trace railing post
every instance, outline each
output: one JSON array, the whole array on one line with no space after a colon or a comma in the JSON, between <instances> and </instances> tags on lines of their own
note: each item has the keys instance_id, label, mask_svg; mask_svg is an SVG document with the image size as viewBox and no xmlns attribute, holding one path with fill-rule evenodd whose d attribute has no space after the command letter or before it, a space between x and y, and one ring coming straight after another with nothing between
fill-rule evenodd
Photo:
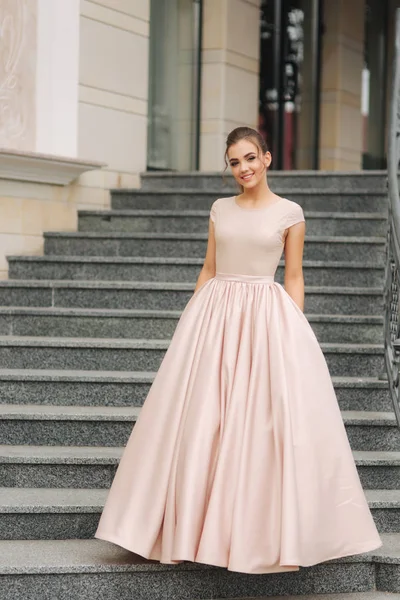
<instances>
[{"instance_id":1,"label":"railing post","mask_svg":"<svg viewBox=\"0 0 400 600\"><path fill-rule=\"evenodd\" d=\"M399 386L400 378L399 374L400 366L400 326L399 311L400 269L400 199L399 192L398 171L400 156L400 9L396 10L396 29L392 91L390 109L390 123L388 141L388 198L389 202L388 221L388 229L386 247L386 261L384 289L384 325L385 365L389 387L397 422L400 428L400 397Z\"/></svg>"}]
</instances>

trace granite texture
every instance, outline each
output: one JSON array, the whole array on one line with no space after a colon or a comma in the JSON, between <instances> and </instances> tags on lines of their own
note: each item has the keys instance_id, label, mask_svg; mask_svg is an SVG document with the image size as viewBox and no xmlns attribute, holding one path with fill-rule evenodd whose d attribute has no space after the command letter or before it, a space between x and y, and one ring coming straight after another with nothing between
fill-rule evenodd
<instances>
[{"instance_id":1,"label":"granite texture","mask_svg":"<svg viewBox=\"0 0 400 600\"><path fill-rule=\"evenodd\" d=\"M373 465L363 465L357 464L357 469L362 485L366 489L398 489L400 478L400 465L379 464Z\"/></svg>"},{"instance_id":2,"label":"granite texture","mask_svg":"<svg viewBox=\"0 0 400 600\"><path fill-rule=\"evenodd\" d=\"M183 309L193 294L194 289L194 285L185 284L187 289L168 289L167 286L151 289L150 285L142 288L133 288L120 287L119 282L113 285L104 286L96 288L80 287L73 285L64 288L58 287L54 292L54 305L58 307L95 308L111 308L136 309L145 307L149 309L166 310ZM1 300L1 287L0 289L0 302Z\"/></svg>"},{"instance_id":3,"label":"granite texture","mask_svg":"<svg viewBox=\"0 0 400 600\"><path fill-rule=\"evenodd\" d=\"M240 578L242 574L229 572L223 569L190 562L185 562L178 565L169 565L161 564L156 561L148 561L115 545L97 540L87 540L83 541L70 540L66 541L33 541L25 543L18 541L0 541L0 575L15 573L36 574L78 573L82 571L87 573L106 572L167 572L171 573L179 571L217 571L226 575ZM317 567L340 567L344 565L357 565L378 563L399 564L400 557L399 534L382 534L383 547L369 553L339 559L318 565ZM292 575L296 577L301 573L312 573L314 567L301 569L300 573L284 574L282 576ZM266 579L272 575L245 575L245 579ZM92 491L88 491L88 495L93 499ZM52 489L51 494L58 491ZM58 494L64 494L61 489ZM71 491L65 494L71 496Z\"/></svg>"},{"instance_id":4,"label":"granite texture","mask_svg":"<svg viewBox=\"0 0 400 600\"><path fill-rule=\"evenodd\" d=\"M182 310L193 294L195 283L151 282L126 282L122 281L112 282L88 281L17 281L0 281L0 306L21 307L25 306L75 308L138 309L146 308L152 310ZM383 296L382 288L356 287L322 287L306 286L306 313L360 315L358 314L382 316Z\"/></svg>"},{"instance_id":5,"label":"granite texture","mask_svg":"<svg viewBox=\"0 0 400 600\"><path fill-rule=\"evenodd\" d=\"M121 449L117 448L58 447L46 446L40 447L40 451L33 452L33 447L25 446L13 447L4 445L0 450L0 486L6 487L89 488L108 488L111 484L114 472L119 460ZM364 489L397 489L400 476L400 455L397 459L398 453L365 453L355 452L356 464ZM371 454L380 458L371 458Z\"/></svg>"},{"instance_id":6,"label":"granite texture","mask_svg":"<svg viewBox=\"0 0 400 600\"><path fill-rule=\"evenodd\" d=\"M140 407L52 406L47 405L37 406L0 404L0 444L23 445L27 444L61 446L99 446L106 447L124 446L140 412ZM385 418L385 413L375 419L371 416L358 422L347 413L343 413L344 422L352 449L356 451L400 451L400 433L391 414Z\"/></svg>"},{"instance_id":7,"label":"granite texture","mask_svg":"<svg viewBox=\"0 0 400 600\"><path fill-rule=\"evenodd\" d=\"M41 370L4 370L0 371L0 403L59 405L140 406L145 399L156 372L124 372ZM339 404L342 410L365 410L392 411L392 405L386 382L367 378L340 378L334 377L333 381Z\"/></svg>"},{"instance_id":8,"label":"granite texture","mask_svg":"<svg viewBox=\"0 0 400 600\"><path fill-rule=\"evenodd\" d=\"M45 488L110 488L122 450L118 448L55 447L49 446L36 447L32 446L2 446L0 450L0 487Z\"/></svg>"},{"instance_id":9,"label":"granite texture","mask_svg":"<svg viewBox=\"0 0 400 600\"><path fill-rule=\"evenodd\" d=\"M30 540L80 539L90 539L94 536L102 508L100 507L91 511L69 511L65 513L61 511L55 512L50 510L39 512L0 513L0 540ZM372 509L372 514L379 532L384 533L400 532L400 509ZM106 492L108 490L98 490ZM15 488L19 490L24 488Z\"/></svg>"},{"instance_id":10,"label":"granite texture","mask_svg":"<svg viewBox=\"0 0 400 600\"><path fill-rule=\"evenodd\" d=\"M373 288L370 289L366 288L315 288L310 286L306 286L305 305L305 313L332 314L340 314L355 315L359 314L378 315L382 315L383 309L383 293L381 289Z\"/></svg>"},{"instance_id":11,"label":"granite texture","mask_svg":"<svg viewBox=\"0 0 400 600\"><path fill-rule=\"evenodd\" d=\"M171 338L175 330L181 311L142 311L116 310L112 311L69 309L24 310L0 308L0 335L33 336L86 337L107 338L138 338L147 337L157 339ZM382 339L383 324L380 317L337 316L325 315L307 315L312 328L320 342L345 343L379 343Z\"/></svg>"},{"instance_id":12,"label":"granite texture","mask_svg":"<svg viewBox=\"0 0 400 600\"><path fill-rule=\"evenodd\" d=\"M2 336L0 340L0 363L4 369L41 369L44 365L48 369L68 369L133 371L157 371L169 346L170 340L141 340L74 338L51 338ZM383 369L383 350L381 345L331 344L321 344L331 375L350 376L364 376L379 375Z\"/></svg>"},{"instance_id":13,"label":"granite texture","mask_svg":"<svg viewBox=\"0 0 400 600\"><path fill-rule=\"evenodd\" d=\"M152 210L144 201L136 208L137 199L127 196L117 195L112 200L113 210L105 213L98 211L78 211L80 231L92 232L99 231L113 231L119 218L121 222L121 231L127 231L127 226L122 223L125 214L130 222L130 227L128 231L137 232L174 232L178 233L189 232L195 233L207 231L210 206L214 198L207 198L204 204L204 210L192 210L185 207L180 210L168 209L160 210L156 202ZM386 215L377 213L345 213L335 212L323 214L308 210L305 215L308 235L368 236L385 236L387 219ZM45 252L49 254L64 254L68 246L68 241L75 238L80 239L75 235L70 237L66 234L48 233L45 237ZM113 223L106 217L110 214L114 214Z\"/></svg>"},{"instance_id":14,"label":"granite texture","mask_svg":"<svg viewBox=\"0 0 400 600\"><path fill-rule=\"evenodd\" d=\"M240 193L237 189L219 190L215 188L200 190L169 187L157 190L112 190L112 209L123 210L141 209L160 210L208 210L214 200L221 197L228 197ZM276 193L302 205L305 210L319 212L355 212L384 213L387 208L387 193L372 190L342 189L314 189L309 186L302 189L294 187L282 188L274 188Z\"/></svg>"},{"instance_id":15,"label":"granite texture","mask_svg":"<svg viewBox=\"0 0 400 600\"><path fill-rule=\"evenodd\" d=\"M379 564L375 566L376 570L376 581L377 589L388 592L400 594L400 569L398 564ZM390 597L386 600L391 600Z\"/></svg>"},{"instance_id":16,"label":"granite texture","mask_svg":"<svg viewBox=\"0 0 400 600\"><path fill-rule=\"evenodd\" d=\"M60 345L44 345L8 346L0 345L0 364L5 368L28 369L39 369L44 366L48 369L58 369L109 370L126 371L139 370L143 371L148 370L156 371L159 367L168 345L167 341L155 341L147 347L139 342L118 346L114 340L101 348L100 344L76 341L68 346L66 342L70 337L60 341Z\"/></svg>"},{"instance_id":17,"label":"granite texture","mask_svg":"<svg viewBox=\"0 0 400 600\"><path fill-rule=\"evenodd\" d=\"M302 595L300 600L400 600L400 594L393 594L389 595L388 593L375 591L363 592L337 594L309 595ZM273 600L299 600L299 596L279 596ZM236 600L256 600L266 600L266 595L265 597L241 598L236 598ZM227 600L233 600L231 599L224 599ZM222 600L221 598L216 600ZM205 600L209 599L201 599Z\"/></svg>"},{"instance_id":18,"label":"granite texture","mask_svg":"<svg viewBox=\"0 0 400 600\"><path fill-rule=\"evenodd\" d=\"M0 282L0 306L19 306L46 307L52 305L52 291L49 286L37 287L31 287L27 288L23 285L13 285L15 282L7 286Z\"/></svg>"},{"instance_id":19,"label":"granite texture","mask_svg":"<svg viewBox=\"0 0 400 600\"><path fill-rule=\"evenodd\" d=\"M368 343L375 344L382 341L382 332L383 328L381 322L360 323L356 321L340 322L326 322L322 320L318 320L314 319L310 316L309 320L312 328L317 337L320 342L343 343Z\"/></svg>"},{"instance_id":20,"label":"granite texture","mask_svg":"<svg viewBox=\"0 0 400 600\"><path fill-rule=\"evenodd\" d=\"M201 268L200 262L195 262L199 264L149 264L148 262L131 259L116 258L110 259L106 257L85 257L78 260L74 257L65 258L61 257L56 261L52 258L44 258L40 257L33 259L13 259L9 264L9 274L12 279L39 279L77 280L120 281L150 281L183 282L190 283L194 287ZM379 285L381 270L366 269L365 273L375 284ZM358 277L360 284L362 278Z\"/></svg>"},{"instance_id":21,"label":"granite texture","mask_svg":"<svg viewBox=\"0 0 400 600\"><path fill-rule=\"evenodd\" d=\"M162 259L154 256L152 263L148 258L134 257L98 257L92 256L78 257L74 256L60 257L17 257L9 258L9 274L12 279L60 280L141 281L188 282L194 286L200 271L202 263L202 259ZM355 287L364 285L366 281L370 287L383 286L383 270L376 256L372 259L366 258L369 262L351 263L347 261L324 262L321 254L321 260L315 261L304 261L303 269L306 285L325 286L345 286L350 284ZM284 266L279 265L275 280L283 282Z\"/></svg>"},{"instance_id":22,"label":"granite texture","mask_svg":"<svg viewBox=\"0 0 400 600\"><path fill-rule=\"evenodd\" d=\"M31 514L27 513L17 514L0 514L0 540L53 540L76 539L90 539L94 536L100 516L100 510L95 513L71 514L72 513L62 514L47 513L39 514L35 513Z\"/></svg>"},{"instance_id":23,"label":"granite texture","mask_svg":"<svg viewBox=\"0 0 400 600\"><path fill-rule=\"evenodd\" d=\"M90 446L113 447L124 446L140 412L140 407L108 407L50 406L0 405L0 444L47 446Z\"/></svg>"},{"instance_id":24,"label":"granite texture","mask_svg":"<svg viewBox=\"0 0 400 600\"><path fill-rule=\"evenodd\" d=\"M388 382L366 378L355 378L334 378L334 385L337 399L341 410L365 410L392 411L393 407L387 384Z\"/></svg>"},{"instance_id":25,"label":"granite texture","mask_svg":"<svg viewBox=\"0 0 400 600\"><path fill-rule=\"evenodd\" d=\"M332 212L359 213L385 213L387 209L387 193L350 190L322 190L306 188L302 190L289 187L286 191L278 189L273 190L278 194L298 203L307 211L328 213ZM215 190L211 192L197 193L193 194L191 190L158 190L145 194L139 190L125 191L118 194L117 189L112 196L112 208L121 209L180 210L208 210L215 199L226 196L231 196L240 192L236 190L222 191Z\"/></svg>"},{"instance_id":26,"label":"granite texture","mask_svg":"<svg viewBox=\"0 0 400 600\"><path fill-rule=\"evenodd\" d=\"M380 345L367 344L363 345L349 344L329 344L323 343L321 346L325 356L330 372L332 376L369 376L373 375L378 376L383 370L383 350Z\"/></svg>"},{"instance_id":27,"label":"granite texture","mask_svg":"<svg viewBox=\"0 0 400 600\"><path fill-rule=\"evenodd\" d=\"M89 539L93 537L104 503L108 490L100 489L52 489L2 488L0 492L0 540L57 539ZM400 506L398 489L392 492L385 490L368 490L367 495L374 519L381 533L400 533ZM374 499L370 497L375 494Z\"/></svg>"},{"instance_id":28,"label":"granite texture","mask_svg":"<svg viewBox=\"0 0 400 600\"><path fill-rule=\"evenodd\" d=\"M104 338L142 338L147 336L154 339L160 339L171 338L177 325L178 317L166 317L162 318L152 317L146 318L132 315L132 317L104 315L86 315L83 310L83 315L76 314L66 315L53 313L38 315L31 314L21 315L11 315L7 317L0 316L0 335L31 336L87 337ZM375 330L383 328L374 326L367 327L355 324L354 327L346 325L346 330L354 330L354 339L361 342L380 341L378 334L374 335ZM335 326L332 326L332 338L334 334ZM322 336L325 330L320 327Z\"/></svg>"},{"instance_id":29,"label":"granite texture","mask_svg":"<svg viewBox=\"0 0 400 600\"><path fill-rule=\"evenodd\" d=\"M131 432L134 422L113 422L63 421L49 421L27 420L0 420L0 444L25 445L33 444L38 445L61 446L99 446L103 447L125 445Z\"/></svg>"},{"instance_id":30,"label":"granite texture","mask_svg":"<svg viewBox=\"0 0 400 600\"><path fill-rule=\"evenodd\" d=\"M69 464L65 463L55 464L26 464L22 463L14 464L10 463L2 464L0 459L0 486L7 487L19 487L17 488L29 487L48 488L46 487L61 488L104 488L109 489L114 478L117 464L116 460L114 465L108 464L104 465L93 462L93 464Z\"/></svg>"},{"instance_id":31,"label":"granite texture","mask_svg":"<svg viewBox=\"0 0 400 600\"><path fill-rule=\"evenodd\" d=\"M140 412L140 407L67 406L4 404L0 404L0 444L13 444L93 446L124 446L129 434ZM391 413L365 413L343 412L342 416L352 448L356 451L400 451L400 433L396 425L395 416ZM360 414L364 418L356 418Z\"/></svg>"},{"instance_id":32,"label":"granite texture","mask_svg":"<svg viewBox=\"0 0 400 600\"><path fill-rule=\"evenodd\" d=\"M394 508L390 509L384 508L374 508L371 510L374 520L379 532L384 533L400 533L400 508Z\"/></svg>"},{"instance_id":33,"label":"granite texture","mask_svg":"<svg viewBox=\"0 0 400 600\"><path fill-rule=\"evenodd\" d=\"M0 404L9 403L53 405L69 405L84 406L89 405L112 406L141 406L146 398L153 378L148 381L132 381L126 382L122 380L114 383L105 381L86 381L78 378L74 381L52 379L51 375L47 380L36 381L19 380L17 376L15 380L3 380L0 372Z\"/></svg>"},{"instance_id":34,"label":"granite texture","mask_svg":"<svg viewBox=\"0 0 400 600\"><path fill-rule=\"evenodd\" d=\"M118 244L118 252L120 256L149 257L189 257L202 259L205 255L207 242L207 233L132 233L131 237L121 239ZM384 256L385 238L365 237L350 237L344 238L324 236L307 236L304 251L304 260L357 261L361 263L368 261L383 266ZM129 226L129 219L127 218L121 222L117 220L115 227L117 231L121 231L122 224ZM36 260L26 256L25 261ZM111 217L107 223L113 224L113 218ZM63 257L59 257L60 263Z\"/></svg>"},{"instance_id":35,"label":"granite texture","mask_svg":"<svg viewBox=\"0 0 400 600\"><path fill-rule=\"evenodd\" d=\"M20 600L21 596L28 600L55 600L63 600L83 597L89 600L186 600L202 597L234 597L246 595L275 597L279 595L293 593L300 594L311 593L367 591L374 587L374 568L372 564L356 564L315 567L311 570L305 569L296 574L247 576L242 574L228 573L213 568L163 571L142 571L115 573L88 573L84 571L80 573L68 573L56 576L43 574L2 576L2 589L6 595L7 600Z\"/></svg>"},{"instance_id":36,"label":"granite texture","mask_svg":"<svg viewBox=\"0 0 400 600\"><path fill-rule=\"evenodd\" d=\"M367 424L363 425L352 425L346 424L346 431L351 446L354 450L365 451L371 450L388 452L389 451L400 451L400 430L393 422L393 425L379 426L375 426Z\"/></svg>"},{"instance_id":37,"label":"granite texture","mask_svg":"<svg viewBox=\"0 0 400 600\"><path fill-rule=\"evenodd\" d=\"M385 171L334 172L328 171L290 171L283 172L269 171L268 177L269 183L273 189L282 191L290 189L302 190L311 188L314 192L327 193L332 189L345 193L349 190L353 190L360 194L362 191L386 193L386 185L387 175ZM236 189L236 185L232 176L228 173L221 173L217 172L209 173L200 172L194 173L174 173L168 172L160 173L149 172L141 174L141 187L143 191L152 190L180 189L213 190ZM125 192L122 189L119 193L115 190L114 194Z\"/></svg>"},{"instance_id":38,"label":"granite texture","mask_svg":"<svg viewBox=\"0 0 400 600\"><path fill-rule=\"evenodd\" d=\"M100 489L54 489L50 488L46 489L28 488L24 489L10 488L0 488L0 514L16 514L27 513L31 514L48 513L56 514L95 513L102 509L108 492Z\"/></svg>"}]
</instances>

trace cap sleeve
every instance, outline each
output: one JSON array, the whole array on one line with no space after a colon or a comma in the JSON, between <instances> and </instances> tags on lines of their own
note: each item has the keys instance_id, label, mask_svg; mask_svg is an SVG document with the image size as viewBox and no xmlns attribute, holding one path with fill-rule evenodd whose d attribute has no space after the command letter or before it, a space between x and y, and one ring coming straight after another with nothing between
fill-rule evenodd
<instances>
[{"instance_id":1,"label":"cap sleeve","mask_svg":"<svg viewBox=\"0 0 400 600\"><path fill-rule=\"evenodd\" d=\"M215 222L217 211L217 204L218 200L215 200L212 205L210 211L210 219L211 219L214 224Z\"/></svg>"},{"instance_id":2,"label":"cap sleeve","mask_svg":"<svg viewBox=\"0 0 400 600\"><path fill-rule=\"evenodd\" d=\"M286 219L285 226L286 229L298 223L303 222L305 221L304 214L301 206L296 203L293 203L293 207L288 214Z\"/></svg>"}]
</instances>

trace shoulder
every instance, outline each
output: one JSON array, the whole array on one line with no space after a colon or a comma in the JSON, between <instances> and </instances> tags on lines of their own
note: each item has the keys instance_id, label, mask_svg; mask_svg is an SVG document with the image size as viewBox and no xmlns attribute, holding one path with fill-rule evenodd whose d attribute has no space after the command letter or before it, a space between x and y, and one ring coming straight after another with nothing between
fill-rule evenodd
<instances>
[{"instance_id":1,"label":"shoulder","mask_svg":"<svg viewBox=\"0 0 400 600\"><path fill-rule=\"evenodd\" d=\"M210 217L213 222L214 222L217 215L220 210L227 206L231 204L234 198L233 196L231 197L225 197L219 198L214 201L211 206L210 213Z\"/></svg>"},{"instance_id":2,"label":"shoulder","mask_svg":"<svg viewBox=\"0 0 400 600\"><path fill-rule=\"evenodd\" d=\"M297 203L286 198L282 198L281 205L282 203L282 217L286 228L290 227L295 224L305 221L303 210L301 206Z\"/></svg>"}]
</instances>

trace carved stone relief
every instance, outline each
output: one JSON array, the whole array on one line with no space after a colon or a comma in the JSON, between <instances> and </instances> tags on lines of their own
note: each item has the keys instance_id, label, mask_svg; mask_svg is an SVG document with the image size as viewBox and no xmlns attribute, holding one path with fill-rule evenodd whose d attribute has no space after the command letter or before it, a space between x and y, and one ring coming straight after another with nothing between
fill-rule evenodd
<instances>
[{"instance_id":1,"label":"carved stone relief","mask_svg":"<svg viewBox=\"0 0 400 600\"><path fill-rule=\"evenodd\" d=\"M36 105L35 96L36 68L36 53L37 41L36 28L37 0L0 0L0 147L31 151L35 150Z\"/></svg>"}]
</instances>

